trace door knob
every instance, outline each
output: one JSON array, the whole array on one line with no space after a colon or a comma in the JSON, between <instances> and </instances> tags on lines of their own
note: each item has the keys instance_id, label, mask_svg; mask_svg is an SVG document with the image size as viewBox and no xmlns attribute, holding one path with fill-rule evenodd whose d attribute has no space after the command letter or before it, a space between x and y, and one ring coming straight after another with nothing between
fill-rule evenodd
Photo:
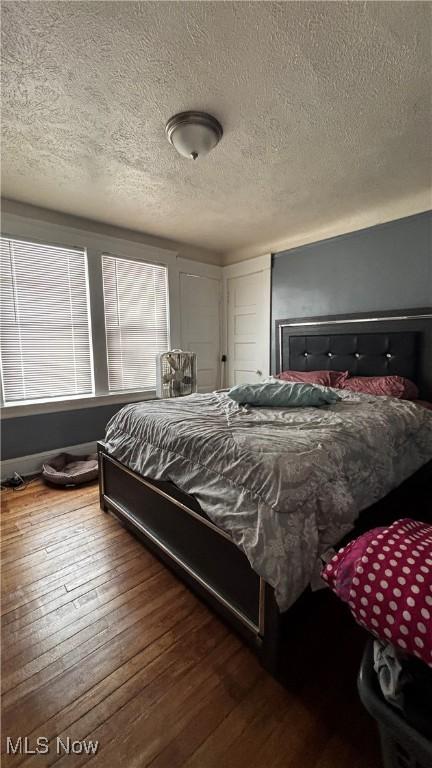
<instances>
[{"instance_id":1,"label":"door knob","mask_svg":"<svg viewBox=\"0 0 432 768\"><path fill-rule=\"evenodd\" d=\"M256 370L256 374L260 376L262 375L262 371L260 370Z\"/></svg>"}]
</instances>

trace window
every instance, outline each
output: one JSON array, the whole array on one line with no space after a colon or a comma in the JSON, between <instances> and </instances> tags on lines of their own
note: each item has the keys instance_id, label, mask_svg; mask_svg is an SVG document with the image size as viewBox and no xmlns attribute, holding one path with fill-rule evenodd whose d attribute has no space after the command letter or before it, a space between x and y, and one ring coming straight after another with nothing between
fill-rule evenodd
<instances>
[{"instance_id":1,"label":"window","mask_svg":"<svg viewBox=\"0 0 432 768\"><path fill-rule=\"evenodd\" d=\"M148 264L139 261L103 255L102 262L109 391L144 389L155 389L156 381L156 355L169 348L167 271L166 267Z\"/></svg>"},{"instance_id":2,"label":"window","mask_svg":"<svg viewBox=\"0 0 432 768\"><path fill-rule=\"evenodd\" d=\"M156 387L156 355L169 348L168 268L164 265L144 263L138 256L125 258L104 254L94 242L87 245L86 238L81 237L78 247L49 245L0 235L1 284L0 401L9 407L8 416L25 407L40 412L58 409L60 403L68 408L78 404L65 401L108 396L109 401L124 402L133 399L137 391L147 390L149 397Z\"/></svg>"},{"instance_id":3,"label":"window","mask_svg":"<svg viewBox=\"0 0 432 768\"><path fill-rule=\"evenodd\" d=\"M6 405L24 401L68 397L93 393L93 383L88 304L86 258L84 250L45 245L1 237L1 365L3 398Z\"/></svg>"}]
</instances>

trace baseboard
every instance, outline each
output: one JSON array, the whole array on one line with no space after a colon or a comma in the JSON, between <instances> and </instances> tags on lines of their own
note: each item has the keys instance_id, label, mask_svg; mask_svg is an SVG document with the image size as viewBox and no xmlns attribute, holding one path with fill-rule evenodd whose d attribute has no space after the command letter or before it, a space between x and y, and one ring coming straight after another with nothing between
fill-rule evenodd
<instances>
[{"instance_id":1,"label":"baseboard","mask_svg":"<svg viewBox=\"0 0 432 768\"><path fill-rule=\"evenodd\" d=\"M56 448L47 451L1 461L1 480L2 482L11 476L16 472L23 476L27 476L37 473L41 470L43 464L49 459L60 453L65 452L77 455L88 455L96 452L96 441L87 443L64 447Z\"/></svg>"}]
</instances>

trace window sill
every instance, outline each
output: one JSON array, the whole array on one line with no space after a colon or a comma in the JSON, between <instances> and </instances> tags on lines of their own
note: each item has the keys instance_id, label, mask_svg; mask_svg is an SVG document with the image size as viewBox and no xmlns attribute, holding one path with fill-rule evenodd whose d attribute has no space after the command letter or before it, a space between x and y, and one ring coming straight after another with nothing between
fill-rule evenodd
<instances>
[{"instance_id":1,"label":"window sill","mask_svg":"<svg viewBox=\"0 0 432 768\"><path fill-rule=\"evenodd\" d=\"M17 405L3 405L1 409L1 418L3 419L40 414L68 411L90 408L106 405L124 404L146 400L156 399L156 394L154 390L147 390L143 391L131 391L102 394L91 396L85 395L85 396L59 400L52 400L41 402L30 402Z\"/></svg>"}]
</instances>

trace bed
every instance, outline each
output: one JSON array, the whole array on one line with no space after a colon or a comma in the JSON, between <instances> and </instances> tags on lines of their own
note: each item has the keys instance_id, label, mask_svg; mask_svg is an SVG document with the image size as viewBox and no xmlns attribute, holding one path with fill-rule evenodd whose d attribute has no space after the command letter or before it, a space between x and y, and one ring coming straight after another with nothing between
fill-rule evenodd
<instances>
[{"instance_id":1,"label":"bed","mask_svg":"<svg viewBox=\"0 0 432 768\"><path fill-rule=\"evenodd\" d=\"M201 397L209 438L200 440L203 419L195 416L200 399L127 407L109 429L106 441L98 445L101 508L114 514L193 589L229 622L257 652L262 662L272 673L277 673L284 641L310 591L309 582L316 565L308 562L310 550L317 554L366 528L407 515L407 504L416 518L427 516L432 484L432 447L425 424L432 418L415 405L371 398L359 405L368 421L371 443L374 419L382 419L386 434L397 414L408 426L400 439L413 450L398 452L406 456L396 469L391 462L383 465L379 489L365 495L365 476L350 493L356 498L356 506L343 510L346 489L330 471L339 459L326 449L316 456L313 433L304 447L304 461L294 460L299 448L294 444L291 461L269 471L266 443L263 439L263 474L259 475L259 461L246 442L251 429L254 445L268 429L267 423L245 426L243 415L229 405L223 392ZM276 372L290 368L298 370L347 370L358 375L398 374L418 382L423 399L431 399L430 367L432 310L417 310L410 312L394 312L372 318L365 316L277 320L273 330L273 346L276 356ZM298 440L317 428L325 437L343 413L354 412L358 398L345 398L336 412L325 408L322 416L311 415L312 425L293 430ZM272 518L272 527L263 538L262 530L246 525L248 537L241 541L236 510L251 516L255 506L257 519ZM309 507L326 508L325 516L317 521L313 512L302 527L301 506L308 510L308 487L297 475L313 475L315 485ZM232 432L235 447L240 443L251 467L237 462L239 454L223 456L222 444ZM287 494L268 496L267 485L292 489L288 492L296 499L296 514L284 515ZM199 453L200 473L191 472L190 452ZM177 447L182 422L191 434L185 437L181 449ZM372 443L363 461L370 467L376 446ZM276 557L263 557L271 550L277 553L280 541L287 542ZM286 573L296 582L284 594ZM238 495L236 471L246 478ZM392 467L396 475L385 486L386 471ZM285 439L286 423L278 426L278 439ZM350 474L354 477L357 458L351 460ZM324 488L315 479L324 475L327 484ZM166 421L155 418L158 405ZM327 532L317 543L316 530ZM314 462L307 463L311 444ZM317 418L327 420L324 431ZM349 419L343 415L343 431ZM275 559L279 578L275 579ZM143 419L135 421L140 410Z\"/></svg>"}]
</instances>

